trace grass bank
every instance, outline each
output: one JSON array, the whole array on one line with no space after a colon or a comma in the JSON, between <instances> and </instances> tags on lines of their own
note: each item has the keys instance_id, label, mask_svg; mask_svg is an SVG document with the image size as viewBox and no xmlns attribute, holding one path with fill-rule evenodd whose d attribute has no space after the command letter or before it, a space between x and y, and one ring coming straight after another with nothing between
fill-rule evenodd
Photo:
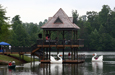
<instances>
[{"instance_id":1,"label":"grass bank","mask_svg":"<svg viewBox=\"0 0 115 75\"><path fill-rule=\"evenodd\" d=\"M19 64L23 63L23 62L17 59L4 55L0 55L0 64L6 64L10 61L15 61L17 63L15 64ZM31 62L31 58L27 56L24 55L24 60L27 62ZM19 58L19 54L9 54L12 56ZM36 58L35 61L38 61ZM22 57L21 58L22 60ZM33 59L32 58L32 60L33 60Z\"/></svg>"}]
</instances>

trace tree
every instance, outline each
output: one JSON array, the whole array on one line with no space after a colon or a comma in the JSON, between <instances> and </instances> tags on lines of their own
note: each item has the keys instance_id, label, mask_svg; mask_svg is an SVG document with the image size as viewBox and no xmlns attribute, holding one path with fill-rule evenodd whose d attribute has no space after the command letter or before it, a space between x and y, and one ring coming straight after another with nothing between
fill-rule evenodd
<instances>
[{"instance_id":1,"label":"tree","mask_svg":"<svg viewBox=\"0 0 115 75\"><path fill-rule=\"evenodd\" d=\"M17 25L21 25L22 23L22 21L20 21L20 17L21 16L17 15L11 19L13 20L11 21L13 30L15 30L17 26Z\"/></svg>"},{"instance_id":2,"label":"tree","mask_svg":"<svg viewBox=\"0 0 115 75\"><path fill-rule=\"evenodd\" d=\"M108 16L108 29L110 34L114 39L115 37L115 11L111 11L111 12Z\"/></svg>"},{"instance_id":3,"label":"tree","mask_svg":"<svg viewBox=\"0 0 115 75\"><path fill-rule=\"evenodd\" d=\"M114 44L115 46L115 39L111 37L108 33L104 33L100 35L99 40L99 46L96 48L99 50L114 50L115 49Z\"/></svg>"},{"instance_id":4,"label":"tree","mask_svg":"<svg viewBox=\"0 0 115 75\"><path fill-rule=\"evenodd\" d=\"M103 7L101 11L99 13L99 20L100 24L104 26L106 28L106 32L108 32L108 28L109 30L108 25L108 15L110 14L111 10L109 6L107 5L103 5Z\"/></svg>"},{"instance_id":5,"label":"tree","mask_svg":"<svg viewBox=\"0 0 115 75\"><path fill-rule=\"evenodd\" d=\"M98 39L99 41L99 34L97 30L95 28L95 30L91 32L90 39L90 48L96 50L97 50L99 42Z\"/></svg>"},{"instance_id":6,"label":"tree","mask_svg":"<svg viewBox=\"0 0 115 75\"><path fill-rule=\"evenodd\" d=\"M100 35L107 32L106 31L106 30L104 26L102 25L100 25L99 31Z\"/></svg>"},{"instance_id":7,"label":"tree","mask_svg":"<svg viewBox=\"0 0 115 75\"><path fill-rule=\"evenodd\" d=\"M94 11L88 11L87 13L88 21L92 27L92 29L95 29L95 27L98 31L99 26L98 17L98 13Z\"/></svg>"},{"instance_id":8,"label":"tree","mask_svg":"<svg viewBox=\"0 0 115 75\"><path fill-rule=\"evenodd\" d=\"M72 11L73 23L77 24L79 14L78 16L77 11L77 10L74 11L73 9Z\"/></svg>"},{"instance_id":9,"label":"tree","mask_svg":"<svg viewBox=\"0 0 115 75\"><path fill-rule=\"evenodd\" d=\"M8 19L9 18L5 16L6 11L5 10L1 4L0 7L0 41L3 41L8 42L9 40L10 31L7 29L11 26L6 22Z\"/></svg>"},{"instance_id":10,"label":"tree","mask_svg":"<svg viewBox=\"0 0 115 75\"><path fill-rule=\"evenodd\" d=\"M33 26L30 33L30 38L31 44L34 44L38 37L38 25L33 25ZM32 25L31 24L31 26L32 26Z\"/></svg>"},{"instance_id":11,"label":"tree","mask_svg":"<svg viewBox=\"0 0 115 75\"><path fill-rule=\"evenodd\" d=\"M17 15L12 19L12 22L13 32L11 38L12 39L11 44L15 46L27 46L31 43L29 43L29 38L28 34L25 29L21 21L20 22L20 17L21 16Z\"/></svg>"}]
</instances>

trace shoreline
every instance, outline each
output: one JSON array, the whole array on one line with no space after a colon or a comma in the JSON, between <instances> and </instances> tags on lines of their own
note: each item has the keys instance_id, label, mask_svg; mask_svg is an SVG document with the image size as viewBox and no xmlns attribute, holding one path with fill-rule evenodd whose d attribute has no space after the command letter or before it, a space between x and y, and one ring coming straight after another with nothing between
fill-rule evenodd
<instances>
[{"instance_id":1,"label":"shoreline","mask_svg":"<svg viewBox=\"0 0 115 75\"><path fill-rule=\"evenodd\" d=\"M31 62L31 58L30 57L24 56L24 59L21 58L17 56L20 56L17 54L17 55L10 55L10 56L7 56L7 55L0 55L0 65L7 65L9 63L9 61L15 61L16 64L28 63L28 62ZM39 60L35 60L35 61L39 61ZM23 61L26 61L26 62L23 62ZM11 58L10 56L12 56ZM32 59L33 60L33 59ZM23 61L22 60L23 60Z\"/></svg>"},{"instance_id":2,"label":"shoreline","mask_svg":"<svg viewBox=\"0 0 115 75\"><path fill-rule=\"evenodd\" d=\"M7 65L9 62L8 61L0 60L0 65Z\"/></svg>"}]
</instances>

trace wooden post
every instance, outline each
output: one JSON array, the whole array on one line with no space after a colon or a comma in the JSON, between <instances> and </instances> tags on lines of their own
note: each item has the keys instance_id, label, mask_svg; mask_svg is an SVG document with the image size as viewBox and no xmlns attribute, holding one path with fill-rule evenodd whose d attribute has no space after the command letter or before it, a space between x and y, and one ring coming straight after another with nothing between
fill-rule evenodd
<instances>
[{"instance_id":1,"label":"wooden post","mask_svg":"<svg viewBox=\"0 0 115 75\"><path fill-rule=\"evenodd\" d=\"M64 73L64 64L63 67L62 75L66 75Z\"/></svg>"},{"instance_id":2,"label":"wooden post","mask_svg":"<svg viewBox=\"0 0 115 75\"><path fill-rule=\"evenodd\" d=\"M49 75L51 75L51 70L50 67L51 69L50 65L52 64L49 64Z\"/></svg>"},{"instance_id":3,"label":"wooden post","mask_svg":"<svg viewBox=\"0 0 115 75\"><path fill-rule=\"evenodd\" d=\"M24 61L24 55L23 53L22 58Z\"/></svg>"},{"instance_id":4,"label":"wooden post","mask_svg":"<svg viewBox=\"0 0 115 75\"><path fill-rule=\"evenodd\" d=\"M77 38L78 40L77 30L76 32L76 40L78 43Z\"/></svg>"},{"instance_id":5,"label":"wooden post","mask_svg":"<svg viewBox=\"0 0 115 75\"><path fill-rule=\"evenodd\" d=\"M57 56L59 54L59 49L57 49ZM57 58L58 58L59 57L57 57Z\"/></svg>"},{"instance_id":6,"label":"wooden post","mask_svg":"<svg viewBox=\"0 0 115 75\"><path fill-rule=\"evenodd\" d=\"M75 30L74 32L74 41L75 39Z\"/></svg>"},{"instance_id":7,"label":"wooden post","mask_svg":"<svg viewBox=\"0 0 115 75\"><path fill-rule=\"evenodd\" d=\"M42 40L43 38L42 44L42 48L43 48L45 36L45 31L43 29L43 35Z\"/></svg>"},{"instance_id":8,"label":"wooden post","mask_svg":"<svg viewBox=\"0 0 115 75\"><path fill-rule=\"evenodd\" d=\"M46 48L46 57L48 61L48 48Z\"/></svg>"},{"instance_id":9,"label":"wooden post","mask_svg":"<svg viewBox=\"0 0 115 75\"><path fill-rule=\"evenodd\" d=\"M64 48L65 44L64 37L64 29L63 32L63 61L64 59Z\"/></svg>"},{"instance_id":10,"label":"wooden post","mask_svg":"<svg viewBox=\"0 0 115 75\"><path fill-rule=\"evenodd\" d=\"M32 53L31 55L31 67L32 65Z\"/></svg>"},{"instance_id":11,"label":"wooden post","mask_svg":"<svg viewBox=\"0 0 115 75\"><path fill-rule=\"evenodd\" d=\"M49 31L49 34L51 40L51 31Z\"/></svg>"},{"instance_id":12,"label":"wooden post","mask_svg":"<svg viewBox=\"0 0 115 75\"><path fill-rule=\"evenodd\" d=\"M34 61L34 54L33 56L33 63Z\"/></svg>"},{"instance_id":13,"label":"wooden post","mask_svg":"<svg viewBox=\"0 0 115 75\"><path fill-rule=\"evenodd\" d=\"M49 59L50 61L50 57L51 53L50 55L51 48L49 48Z\"/></svg>"},{"instance_id":14,"label":"wooden post","mask_svg":"<svg viewBox=\"0 0 115 75\"><path fill-rule=\"evenodd\" d=\"M78 38L77 31L76 32L76 41L77 39Z\"/></svg>"},{"instance_id":15,"label":"wooden post","mask_svg":"<svg viewBox=\"0 0 115 75\"><path fill-rule=\"evenodd\" d=\"M43 47L43 49L43 61L45 56L44 49Z\"/></svg>"},{"instance_id":16,"label":"wooden post","mask_svg":"<svg viewBox=\"0 0 115 75\"><path fill-rule=\"evenodd\" d=\"M76 48L77 54L77 61L78 59L78 48Z\"/></svg>"},{"instance_id":17,"label":"wooden post","mask_svg":"<svg viewBox=\"0 0 115 75\"><path fill-rule=\"evenodd\" d=\"M19 54L19 59L21 59L21 54Z\"/></svg>"},{"instance_id":18,"label":"wooden post","mask_svg":"<svg viewBox=\"0 0 115 75\"><path fill-rule=\"evenodd\" d=\"M64 38L64 29L62 34L63 36L63 40Z\"/></svg>"},{"instance_id":19,"label":"wooden post","mask_svg":"<svg viewBox=\"0 0 115 75\"><path fill-rule=\"evenodd\" d=\"M49 47L48 50L48 60L50 60L49 51Z\"/></svg>"},{"instance_id":20,"label":"wooden post","mask_svg":"<svg viewBox=\"0 0 115 75\"><path fill-rule=\"evenodd\" d=\"M63 49L63 61L64 59L64 47Z\"/></svg>"},{"instance_id":21,"label":"wooden post","mask_svg":"<svg viewBox=\"0 0 115 75\"><path fill-rule=\"evenodd\" d=\"M73 29L72 32L72 36L71 41L72 39L72 46L73 44Z\"/></svg>"},{"instance_id":22,"label":"wooden post","mask_svg":"<svg viewBox=\"0 0 115 75\"><path fill-rule=\"evenodd\" d=\"M75 47L74 50L74 61L75 59L75 55L76 57L75 51Z\"/></svg>"},{"instance_id":23,"label":"wooden post","mask_svg":"<svg viewBox=\"0 0 115 75\"><path fill-rule=\"evenodd\" d=\"M31 55L31 63L32 61L32 53Z\"/></svg>"},{"instance_id":24,"label":"wooden post","mask_svg":"<svg viewBox=\"0 0 115 75\"><path fill-rule=\"evenodd\" d=\"M34 54L33 56L33 64L34 62Z\"/></svg>"},{"instance_id":25,"label":"wooden post","mask_svg":"<svg viewBox=\"0 0 115 75\"><path fill-rule=\"evenodd\" d=\"M73 59L73 48L71 48L72 52L72 61Z\"/></svg>"},{"instance_id":26,"label":"wooden post","mask_svg":"<svg viewBox=\"0 0 115 75\"><path fill-rule=\"evenodd\" d=\"M43 41L45 38L45 30L43 30Z\"/></svg>"},{"instance_id":27,"label":"wooden post","mask_svg":"<svg viewBox=\"0 0 115 75\"><path fill-rule=\"evenodd\" d=\"M59 36L59 31L57 31L57 36L58 34ZM57 37L57 39L59 39L58 36Z\"/></svg>"}]
</instances>

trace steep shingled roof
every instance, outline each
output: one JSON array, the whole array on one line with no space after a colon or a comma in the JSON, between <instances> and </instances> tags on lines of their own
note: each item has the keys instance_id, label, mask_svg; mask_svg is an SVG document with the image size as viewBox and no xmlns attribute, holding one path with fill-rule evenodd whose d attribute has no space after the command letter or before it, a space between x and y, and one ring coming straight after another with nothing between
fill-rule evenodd
<instances>
[{"instance_id":1,"label":"steep shingled roof","mask_svg":"<svg viewBox=\"0 0 115 75\"><path fill-rule=\"evenodd\" d=\"M40 28L44 28L42 29L47 28L69 28L67 29L71 28L74 29L72 28L77 29L81 29L75 24L73 24L72 20L73 22L73 18L72 17L68 17L64 11L60 8L54 16L49 18L48 22Z\"/></svg>"}]
</instances>

